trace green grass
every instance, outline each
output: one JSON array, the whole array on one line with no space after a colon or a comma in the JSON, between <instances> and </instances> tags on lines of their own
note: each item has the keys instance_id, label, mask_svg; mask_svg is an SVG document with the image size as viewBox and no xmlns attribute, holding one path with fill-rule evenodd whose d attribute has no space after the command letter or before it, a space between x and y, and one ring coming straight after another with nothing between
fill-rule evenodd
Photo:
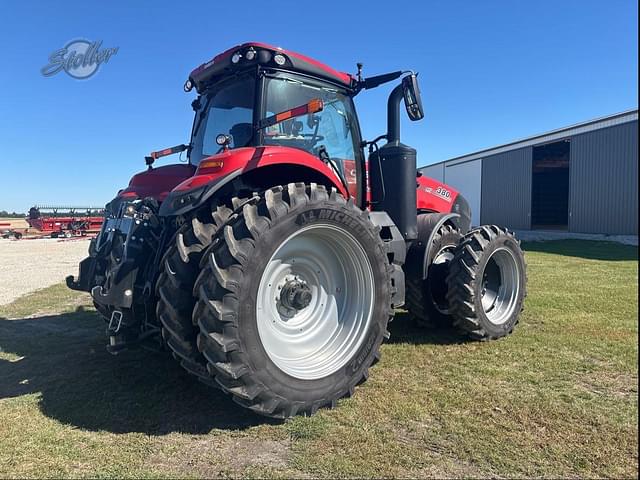
<instances>
[{"instance_id":1,"label":"green grass","mask_svg":"<svg viewBox=\"0 0 640 480\"><path fill-rule=\"evenodd\" d=\"M383 346L383 358L352 399L340 401L337 409L285 422L269 421L243 410L220 393L191 380L169 357L140 350L113 357L105 352L104 324L89 306L88 297L55 285L0 308L0 427L0 477L215 477L219 476L306 477L638 477L638 265L636 248L601 242L567 241L526 245L529 276L529 294L519 327L511 337L492 343L469 343L452 331L419 330L401 313L391 326L392 340Z\"/></svg>"}]
</instances>

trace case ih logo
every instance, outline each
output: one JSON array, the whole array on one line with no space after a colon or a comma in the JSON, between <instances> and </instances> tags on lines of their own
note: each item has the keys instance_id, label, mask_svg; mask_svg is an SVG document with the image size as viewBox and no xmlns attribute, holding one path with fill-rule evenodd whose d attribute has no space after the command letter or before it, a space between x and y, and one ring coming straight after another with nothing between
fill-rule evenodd
<instances>
[{"instance_id":1,"label":"case ih logo","mask_svg":"<svg viewBox=\"0 0 640 480\"><path fill-rule=\"evenodd\" d=\"M64 70L67 74L76 79L87 79L97 72L100 66L105 63L114 55L118 52L119 47L101 49L102 41L91 42L81 39L71 41L63 48L52 52L49 58L49 63L41 69L42 76L49 77L54 75Z\"/></svg>"}]
</instances>

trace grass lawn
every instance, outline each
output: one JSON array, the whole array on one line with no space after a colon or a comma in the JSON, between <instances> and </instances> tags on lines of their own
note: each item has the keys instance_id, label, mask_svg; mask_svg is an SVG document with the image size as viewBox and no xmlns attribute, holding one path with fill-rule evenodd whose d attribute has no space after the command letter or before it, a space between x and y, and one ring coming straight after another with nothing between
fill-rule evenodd
<instances>
[{"instance_id":1,"label":"grass lawn","mask_svg":"<svg viewBox=\"0 0 640 480\"><path fill-rule=\"evenodd\" d=\"M530 291L519 327L511 337L492 343L470 343L454 332L424 330L414 326L407 316L399 313L391 327L391 341L383 346L383 358L353 398L340 401L337 409L285 422L269 421L241 409L221 393L191 380L169 357L140 350L113 357L105 351L104 324L90 306L87 295L75 293L58 284L0 308L0 477L210 477L214 476L307 477L454 477L638 477L638 248L603 242L564 241L526 244Z\"/></svg>"}]
</instances>

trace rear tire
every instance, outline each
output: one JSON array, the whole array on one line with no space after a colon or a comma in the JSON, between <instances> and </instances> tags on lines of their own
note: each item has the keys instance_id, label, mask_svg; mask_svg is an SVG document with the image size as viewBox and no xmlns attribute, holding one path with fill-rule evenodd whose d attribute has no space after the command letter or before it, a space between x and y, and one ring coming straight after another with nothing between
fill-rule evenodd
<instances>
[{"instance_id":1,"label":"rear tire","mask_svg":"<svg viewBox=\"0 0 640 480\"><path fill-rule=\"evenodd\" d=\"M447 296L455 326L477 340L490 340L499 338L510 334L516 326L526 295L526 266L523 253L518 242L512 233L493 225L479 227L467 233L455 252L455 257L450 266L448 281L449 290Z\"/></svg>"},{"instance_id":2,"label":"rear tire","mask_svg":"<svg viewBox=\"0 0 640 480\"><path fill-rule=\"evenodd\" d=\"M216 381L237 403L262 415L284 419L299 414L313 414L321 407L333 407L339 398L352 395L355 386L368 378L368 369L379 357L379 348L384 338L388 338L387 324L393 314L391 306L391 268L378 229L370 221L368 215L334 191L329 194L323 186L299 184L270 188L261 196L243 207L217 235L201 262L203 268L193 289L199 299L194 311L194 321L199 324L198 347L208 361L207 368ZM307 297L299 283L305 284L311 294ZM285 302L283 298L292 298L300 303Z\"/></svg>"},{"instance_id":3,"label":"rear tire","mask_svg":"<svg viewBox=\"0 0 640 480\"><path fill-rule=\"evenodd\" d=\"M192 218L183 224L176 233L162 260L161 273L156 285L157 304L156 315L162 326L162 336L173 355L183 368L207 383L212 383L205 365L205 360L197 348L196 341L198 332L192 321L192 313L196 300L193 295L193 287L199 271L199 263L204 250L209 246L215 233L228 219L233 210L223 205L217 205L211 209L211 214L206 213L207 219Z\"/></svg>"},{"instance_id":4,"label":"rear tire","mask_svg":"<svg viewBox=\"0 0 640 480\"><path fill-rule=\"evenodd\" d=\"M428 261L428 268L427 279L422 280L422 268L416 269L406 276L406 307L409 312L416 320L419 325L427 327L451 325L452 321L449 311L447 296L447 279L449 271L449 265L454 256L454 252L463 236L454 226L446 224L438 229L431 243L431 252Z\"/></svg>"}]
</instances>

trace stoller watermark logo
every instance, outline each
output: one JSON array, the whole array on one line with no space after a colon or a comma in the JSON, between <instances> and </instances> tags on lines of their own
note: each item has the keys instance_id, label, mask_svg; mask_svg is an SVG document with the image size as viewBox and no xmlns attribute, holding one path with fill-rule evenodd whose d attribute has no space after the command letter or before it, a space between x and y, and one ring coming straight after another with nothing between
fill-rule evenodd
<instances>
[{"instance_id":1,"label":"stoller watermark logo","mask_svg":"<svg viewBox=\"0 0 640 480\"><path fill-rule=\"evenodd\" d=\"M87 79L96 73L103 64L108 62L110 58L118 52L119 47L107 48L102 48L102 40L92 42L82 39L77 39L69 42L62 49L56 50L49 55L49 63L41 69L42 76L50 77L62 71L66 72L70 76L76 79Z\"/></svg>"}]
</instances>

